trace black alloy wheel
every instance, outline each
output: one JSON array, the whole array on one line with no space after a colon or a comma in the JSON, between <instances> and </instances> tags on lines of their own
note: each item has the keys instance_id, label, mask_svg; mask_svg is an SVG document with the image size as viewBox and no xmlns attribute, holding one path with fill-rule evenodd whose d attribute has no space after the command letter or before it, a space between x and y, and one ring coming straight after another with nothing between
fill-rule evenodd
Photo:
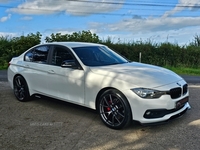
<instances>
[{"instance_id":1,"label":"black alloy wheel","mask_svg":"<svg viewBox=\"0 0 200 150\"><path fill-rule=\"evenodd\" d=\"M14 93L16 97L18 100L24 102L22 101L26 101L29 100L30 96L29 91L27 84L25 80L22 76L16 76L14 79L13 86L14 84Z\"/></svg>"},{"instance_id":2,"label":"black alloy wheel","mask_svg":"<svg viewBox=\"0 0 200 150\"><path fill-rule=\"evenodd\" d=\"M101 119L105 125L113 129L120 129L126 127L130 124L132 118L130 106L127 100L123 94L117 90L113 89L112 89L104 92L101 96L99 100L98 107L98 112L100 116Z\"/></svg>"}]
</instances>

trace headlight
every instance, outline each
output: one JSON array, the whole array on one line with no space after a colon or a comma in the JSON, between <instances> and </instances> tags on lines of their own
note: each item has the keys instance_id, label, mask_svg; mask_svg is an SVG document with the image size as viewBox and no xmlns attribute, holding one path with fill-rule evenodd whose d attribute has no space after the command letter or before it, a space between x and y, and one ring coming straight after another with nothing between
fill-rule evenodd
<instances>
[{"instance_id":1,"label":"headlight","mask_svg":"<svg viewBox=\"0 0 200 150\"><path fill-rule=\"evenodd\" d=\"M155 90L151 89L141 88L134 88L136 89L132 89L132 91L142 98L151 99L157 98L161 97L161 96L166 94L166 92L162 91Z\"/></svg>"}]
</instances>

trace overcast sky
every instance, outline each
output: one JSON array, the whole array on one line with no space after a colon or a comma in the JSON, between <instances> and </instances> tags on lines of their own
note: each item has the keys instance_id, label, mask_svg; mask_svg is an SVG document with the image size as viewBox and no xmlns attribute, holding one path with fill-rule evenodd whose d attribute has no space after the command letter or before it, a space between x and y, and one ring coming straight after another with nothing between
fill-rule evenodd
<instances>
[{"instance_id":1,"label":"overcast sky","mask_svg":"<svg viewBox=\"0 0 200 150\"><path fill-rule=\"evenodd\" d=\"M100 39L107 39L108 35L114 41L118 41L119 39L123 42L129 42L141 40L143 41L150 40L156 43L165 42L177 43L181 45L187 44L193 41L195 35L200 35L200 0L0 0L0 35L7 35L18 36L39 32L43 35L43 38L53 33L59 32L63 34L76 32L84 30L88 30L99 35Z\"/></svg>"}]
</instances>

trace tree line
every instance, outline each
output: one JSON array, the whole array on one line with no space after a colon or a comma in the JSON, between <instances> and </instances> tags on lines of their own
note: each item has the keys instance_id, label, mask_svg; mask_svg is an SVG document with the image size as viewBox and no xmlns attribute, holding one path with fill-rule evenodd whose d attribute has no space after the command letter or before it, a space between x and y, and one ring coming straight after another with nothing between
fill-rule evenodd
<instances>
[{"instance_id":1,"label":"tree line","mask_svg":"<svg viewBox=\"0 0 200 150\"><path fill-rule=\"evenodd\" d=\"M200 68L200 36L195 35L193 41L188 44L189 45L179 46L178 44L174 44L167 42L161 43L157 43L150 41L143 41L123 42L117 41L119 42L113 42L109 36L106 40L101 40L98 35L89 31L81 31L79 32L75 32L71 34L52 33L50 36L45 37L44 41L47 43L54 42L72 41L87 42L100 43L108 46L115 51L126 57L128 59L132 61L139 61L139 54L142 53L142 62L145 63L161 66L182 67L196 68ZM41 43L41 37L42 37L41 33L37 32L38 33L31 33L25 36L16 37L2 36L0 38L0 68L7 68L8 64L12 57L20 56L19 55L33 46Z\"/></svg>"}]
</instances>

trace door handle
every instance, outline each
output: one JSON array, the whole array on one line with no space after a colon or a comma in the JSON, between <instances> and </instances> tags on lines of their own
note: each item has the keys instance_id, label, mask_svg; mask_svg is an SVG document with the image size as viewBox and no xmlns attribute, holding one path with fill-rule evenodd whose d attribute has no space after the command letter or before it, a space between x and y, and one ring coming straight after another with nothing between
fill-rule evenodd
<instances>
[{"instance_id":1,"label":"door handle","mask_svg":"<svg viewBox=\"0 0 200 150\"><path fill-rule=\"evenodd\" d=\"M29 65L24 65L25 68L29 68Z\"/></svg>"},{"instance_id":2,"label":"door handle","mask_svg":"<svg viewBox=\"0 0 200 150\"><path fill-rule=\"evenodd\" d=\"M54 70L49 70L48 73L51 74L55 74Z\"/></svg>"}]
</instances>

